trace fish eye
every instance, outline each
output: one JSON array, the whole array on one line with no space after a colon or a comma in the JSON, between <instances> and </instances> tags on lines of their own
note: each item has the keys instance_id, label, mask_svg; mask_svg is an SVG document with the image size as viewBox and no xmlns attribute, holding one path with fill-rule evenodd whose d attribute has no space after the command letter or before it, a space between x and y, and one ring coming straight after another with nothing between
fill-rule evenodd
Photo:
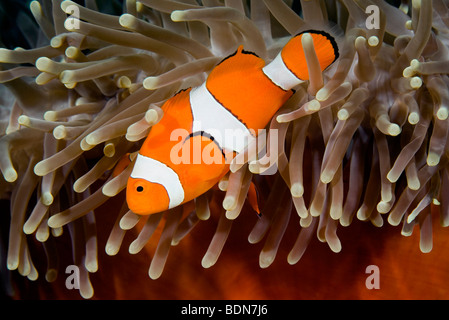
<instances>
[{"instance_id":1,"label":"fish eye","mask_svg":"<svg viewBox=\"0 0 449 320\"><path fill-rule=\"evenodd\" d=\"M141 186L139 186L136 188L137 192L141 192L145 189Z\"/></svg>"}]
</instances>

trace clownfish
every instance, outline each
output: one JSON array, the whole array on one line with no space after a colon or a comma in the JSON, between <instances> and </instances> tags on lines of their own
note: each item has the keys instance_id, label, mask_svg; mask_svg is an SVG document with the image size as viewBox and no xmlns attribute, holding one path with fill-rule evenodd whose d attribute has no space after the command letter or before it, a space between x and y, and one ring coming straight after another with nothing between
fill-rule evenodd
<instances>
[{"instance_id":1,"label":"clownfish","mask_svg":"<svg viewBox=\"0 0 449 320\"><path fill-rule=\"evenodd\" d=\"M166 101L162 107L164 114L160 122L153 126L137 155L133 169L127 183L126 198L129 209L136 214L146 215L164 211L175 207L194 199L212 188L229 170L229 159L241 152L256 137L258 129L263 129L282 105L292 96L294 87L308 79L308 70L301 42L302 37L306 32L312 36L315 50L322 72L339 57L337 42L331 35L322 31L308 30L291 38L274 60L268 64L254 53L245 51L241 45L237 51L220 62L209 74L206 81L198 87L182 90ZM188 146L186 150L190 152L190 159L195 156L194 146L198 146L201 152L221 157L223 161L174 161L174 150L179 149L180 144ZM172 134L176 130L182 134L173 142Z\"/></svg>"}]
</instances>

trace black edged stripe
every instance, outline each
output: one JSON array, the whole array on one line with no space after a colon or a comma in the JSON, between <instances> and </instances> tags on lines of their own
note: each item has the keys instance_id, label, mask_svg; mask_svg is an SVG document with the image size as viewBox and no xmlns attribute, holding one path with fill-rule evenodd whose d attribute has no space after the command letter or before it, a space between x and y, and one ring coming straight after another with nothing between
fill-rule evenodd
<instances>
[{"instance_id":1,"label":"black edged stripe","mask_svg":"<svg viewBox=\"0 0 449 320\"><path fill-rule=\"evenodd\" d=\"M198 131L190 134L185 138L184 143L189 139L200 135L200 136L209 138L210 140L216 144L216 145L220 150L225 160L227 160L224 151L217 141L216 141L214 137L208 133L204 131Z\"/></svg>"},{"instance_id":2,"label":"black edged stripe","mask_svg":"<svg viewBox=\"0 0 449 320\"><path fill-rule=\"evenodd\" d=\"M270 82L271 83L283 91L287 93L287 92L292 91L293 91L294 94L295 92L295 90L291 89L290 90L286 90L274 82L269 76L264 73L266 72L262 72L264 75ZM287 65L286 66L284 62L285 67L297 78L300 80L303 80L301 79L294 73L289 69Z\"/></svg>"},{"instance_id":3,"label":"black edged stripe","mask_svg":"<svg viewBox=\"0 0 449 320\"><path fill-rule=\"evenodd\" d=\"M250 134L254 136L253 134L246 123L236 115L228 108L214 96L214 95L207 87L207 80L206 83L206 88L211 95L217 103L230 113L233 117L243 124L245 127L250 133Z\"/></svg>"}]
</instances>

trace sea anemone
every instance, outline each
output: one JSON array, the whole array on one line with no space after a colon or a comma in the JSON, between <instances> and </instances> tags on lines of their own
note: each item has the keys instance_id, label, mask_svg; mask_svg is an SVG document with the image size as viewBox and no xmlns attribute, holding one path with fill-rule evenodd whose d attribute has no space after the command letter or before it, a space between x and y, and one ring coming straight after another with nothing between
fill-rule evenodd
<instances>
[{"instance_id":1,"label":"sea anemone","mask_svg":"<svg viewBox=\"0 0 449 320\"><path fill-rule=\"evenodd\" d=\"M268 268L276 257L287 228L291 228L297 237L287 255L288 264L295 264L300 260L314 235L336 253L343 249L337 232L338 226L350 226L354 217L382 228L385 218L393 227L402 224L402 235L410 236L416 223L419 227L421 252L432 251L432 226L438 212L443 228L449 224L448 110L449 106L449 8L445 1L403 1L397 6L378 0L305 1L257 0L187 0L181 1L125 0L121 16L103 13L95 1L86 0L83 6L71 1L31 1L30 8L35 21L28 17L21 19L23 34L40 26L29 48L0 49L0 171L0 195L9 201L10 212L9 227L6 266L33 281L39 276L33 260L34 250L47 258L46 281L55 281L59 272L57 260L61 254L61 243L72 248L73 264L79 268L79 289L82 297L91 298L94 291L88 276L99 269L97 229L114 219L104 248L108 255L118 255L127 231L137 236L128 247L131 254L137 254L145 248L152 254L148 275L154 280L161 276L172 246L186 240L198 224L205 224L213 231L201 264L206 269L216 263L234 225L240 222L251 180L258 189L261 212L248 236L249 243L262 243L259 259L260 268ZM269 63L292 36L307 28L328 28L334 30L340 46L340 58L322 74L314 58L313 44L307 48L310 80L295 88L295 93L272 119L266 135L259 139L266 147L266 153L258 154L252 145L231 164L231 173L221 180L217 188L180 207L149 216L139 216L128 210L123 194L133 164L125 161L137 151L150 130L163 116L161 105L179 90L200 85L215 65L242 45ZM106 215L98 213L105 202L113 202ZM378 9L368 14L367 6L373 6ZM69 232L69 243L62 235Z\"/></svg>"}]
</instances>

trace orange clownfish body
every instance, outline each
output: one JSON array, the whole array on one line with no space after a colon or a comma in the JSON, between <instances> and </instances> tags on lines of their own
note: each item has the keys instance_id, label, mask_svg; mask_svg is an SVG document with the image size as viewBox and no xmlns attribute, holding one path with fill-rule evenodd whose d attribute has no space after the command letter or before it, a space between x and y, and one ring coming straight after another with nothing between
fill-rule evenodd
<instances>
[{"instance_id":1,"label":"orange clownfish body","mask_svg":"<svg viewBox=\"0 0 449 320\"><path fill-rule=\"evenodd\" d=\"M277 111L293 94L292 88L308 79L307 67L301 43L302 32L291 39L273 61L265 67L265 62L253 53L244 51L242 46L232 55L226 58L215 67L201 86L181 91L167 101L162 107L164 115L160 122L153 127L138 153L133 170L127 184L127 202L130 210L137 214L145 215L159 212L172 208L196 198L214 186L229 170L229 161L236 154L243 151L248 144L256 137L258 129L263 129ZM312 37L322 71L338 58L338 51L335 41L329 34L319 31L307 31Z\"/></svg>"}]
</instances>

